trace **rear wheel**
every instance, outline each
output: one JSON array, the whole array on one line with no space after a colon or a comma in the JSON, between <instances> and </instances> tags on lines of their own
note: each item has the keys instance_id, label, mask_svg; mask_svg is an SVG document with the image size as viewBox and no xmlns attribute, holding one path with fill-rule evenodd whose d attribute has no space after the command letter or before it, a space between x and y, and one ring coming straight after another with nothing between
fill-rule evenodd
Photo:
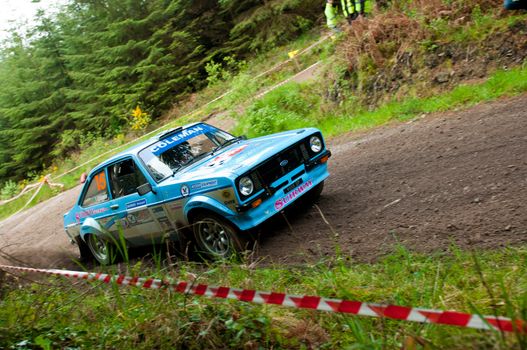
<instances>
[{"instance_id":1,"label":"rear wheel","mask_svg":"<svg viewBox=\"0 0 527 350\"><path fill-rule=\"evenodd\" d=\"M116 261L117 254L116 256L117 251L114 245L110 242L102 238L99 235L91 234L86 238L87 245L91 252L94 258L102 265L108 265Z\"/></svg>"},{"instance_id":2,"label":"rear wheel","mask_svg":"<svg viewBox=\"0 0 527 350\"><path fill-rule=\"evenodd\" d=\"M211 213L205 213L196 215L193 221L193 231L198 253L214 260L228 258L249 248L250 239L248 232L245 237L240 233L238 229L228 222L220 217Z\"/></svg>"}]
</instances>

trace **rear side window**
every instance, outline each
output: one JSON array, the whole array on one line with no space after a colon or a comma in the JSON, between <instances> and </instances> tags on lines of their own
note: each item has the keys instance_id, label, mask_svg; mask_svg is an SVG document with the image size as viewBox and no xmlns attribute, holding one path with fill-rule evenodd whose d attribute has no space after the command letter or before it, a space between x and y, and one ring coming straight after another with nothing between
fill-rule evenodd
<instances>
[{"instance_id":1,"label":"rear side window","mask_svg":"<svg viewBox=\"0 0 527 350\"><path fill-rule=\"evenodd\" d=\"M132 159L128 159L112 165L108 168L110 180L110 186L113 198L119 198L137 192L137 187L146 183L147 182L143 174Z\"/></svg>"},{"instance_id":2,"label":"rear side window","mask_svg":"<svg viewBox=\"0 0 527 350\"><path fill-rule=\"evenodd\" d=\"M106 176L104 169L94 176L88 186L88 189L85 194L81 205L84 207L90 206L105 202L109 200Z\"/></svg>"}]
</instances>

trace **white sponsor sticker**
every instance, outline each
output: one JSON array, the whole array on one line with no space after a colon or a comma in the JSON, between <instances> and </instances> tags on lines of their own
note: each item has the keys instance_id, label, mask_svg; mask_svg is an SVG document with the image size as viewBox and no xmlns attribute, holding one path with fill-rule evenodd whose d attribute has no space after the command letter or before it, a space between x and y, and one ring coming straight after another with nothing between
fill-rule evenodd
<instances>
[{"instance_id":1,"label":"white sponsor sticker","mask_svg":"<svg viewBox=\"0 0 527 350\"><path fill-rule=\"evenodd\" d=\"M210 187L217 186L218 182L217 180L212 180L208 181L192 184L191 187L193 190L197 190Z\"/></svg>"},{"instance_id":2,"label":"white sponsor sticker","mask_svg":"<svg viewBox=\"0 0 527 350\"><path fill-rule=\"evenodd\" d=\"M182 185L181 188L181 195L184 197L188 196L190 191L188 186L186 185Z\"/></svg>"}]
</instances>

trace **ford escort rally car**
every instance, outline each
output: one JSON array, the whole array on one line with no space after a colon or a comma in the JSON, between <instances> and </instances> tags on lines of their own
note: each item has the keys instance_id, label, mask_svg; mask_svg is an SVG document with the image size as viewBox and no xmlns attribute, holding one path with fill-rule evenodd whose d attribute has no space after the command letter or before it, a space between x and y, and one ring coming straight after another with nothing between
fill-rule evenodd
<instances>
[{"instance_id":1,"label":"ford escort rally car","mask_svg":"<svg viewBox=\"0 0 527 350\"><path fill-rule=\"evenodd\" d=\"M328 176L327 161L332 154L326 148L321 132L314 128L299 129L247 140L245 137L237 137L205 123L196 123L163 132L148 141L130 148L95 167L88 175L76 204L64 217L65 230L72 242L78 244L82 256L92 255L100 264L111 264L122 248L154 244L168 238L174 240L192 239L199 253L213 259L223 258L245 249L250 236L248 232L308 193L319 195Z\"/></svg>"}]
</instances>

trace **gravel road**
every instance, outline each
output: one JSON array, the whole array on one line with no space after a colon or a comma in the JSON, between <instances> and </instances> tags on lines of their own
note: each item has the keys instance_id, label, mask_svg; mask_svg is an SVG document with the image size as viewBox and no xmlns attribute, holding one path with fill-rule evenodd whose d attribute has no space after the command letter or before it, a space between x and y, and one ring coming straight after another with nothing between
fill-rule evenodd
<instances>
[{"instance_id":1,"label":"gravel road","mask_svg":"<svg viewBox=\"0 0 527 350\"><path fill-rule=\"evenodd\" d=\"M348 134L328 142L334 156L330 159L330 176L317 206L308 206L286 213L286 219L280 216L263 227L257 255L269 262L296 264L316 261L334 253L336 244L356 261L373 261L392 250L399 243L414 251L427 252L442 251L455 244L464 249L489 249L527 243L527 95L517 97L483 104L464 110L430 115L405 123L393 123L365 132ZM70 245L62 226L62 216L72 205L80 190L79 186L0 223L0 263L13 263L44 267L73 267L71 259L77 257L76 247Z\"/></svg>"}]
</instances>

